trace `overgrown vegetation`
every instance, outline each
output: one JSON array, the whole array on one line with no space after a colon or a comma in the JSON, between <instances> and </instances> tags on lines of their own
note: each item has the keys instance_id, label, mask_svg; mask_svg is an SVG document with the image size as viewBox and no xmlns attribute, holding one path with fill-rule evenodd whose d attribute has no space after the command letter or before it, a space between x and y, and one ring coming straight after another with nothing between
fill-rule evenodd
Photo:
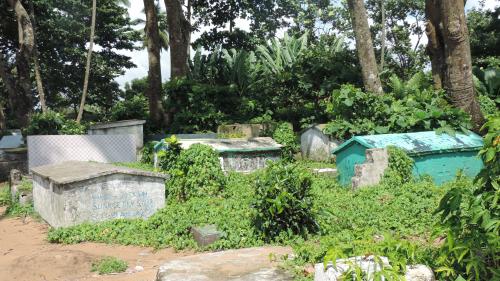
<instances>
[{"instance_id":1,"label":"overgrown vegetation","mask_svg":"<svg viewBox=\"0 0 500 281\"><path fill-rule=\"evenodd\" d=\"M399 82L393 81L393 92L382 95L375 95L363 92L362 90L351 85L343 85L340 90L335 90L328 105L328 111L331 115L333 120L327 126L324 131L340 140L345 140L354 135L360 135L425 131L433 130L453 134L457 131L462 132L471 128L469 116L462 111L451 106L444 98L444 93L427 88L420 88L422 84L415 82L407 82L411 85L417 84L406 90Z\"/></svg>"},{"instance_id":2,"label":"overgrown vegetation","mask_svg":"<svg viewBox=\"0 0 500 281\"><path fill-rule=\"evenodd\" d=\"M491 117L483 128L487 133L484 139L484 146L479 154L483 161L485 166L475 180L474 188L459 185L450 190L442 199L436 213L440 214L439 232L447 238L436 258L436 270L440 278L447 279L461 278L468 280L496 280L500 278L500 231L500 206L498 201L500 193L500 114Z\"/></svg>"},{"instance_id":3,"label":"overgrown vegetation","mask_svg":"<svg viewBox=\"0 0 500 281\"><path fill-rule=\"evenodd\" d=\"M126 270L128 266L127 262L115 257L106 257L92 263L91 271L100 274L120 273L125 271Z\"/></svg>"},{"instance_id":4,"label":"overgrown vegetation","mask_svg":"<svg viewBox=\"0 0 500 281\"><path fill-rule=\"evenodd\" d=\"M84 134L86 130L85 126L77 123L73 120L65 118L62 114L53 111L49 111L45 113L36 113L31 116L29 125L26 129L26 135L57 135Z\"/></svg>"},{"instance_id":5,"label":"overgrown vegetation","mask_svg":"<svg viewBox=\"0 0 500 281\"><path fill-rule=\"evenodd\" d=\"M286 161L290 161L294 159L295 154L300 151L300 147L296 136L290 124L286 123L280 123L274 131L273 135L273 139L284 147L281 148L281 158Z\"/></svg>"},{"instance_id":6,"label":"overgrown vegetation","mask_svg":"<svg viewBox=\"0 0 500 281\"><path fill-rule=\"evenodd\" d=\"M181 151L171 170L169 170L171 177L167 184L167 198L184 201L192 197L207 197L219 195L226 185L226 178L221 168L220 162L218 157L218 153L209 146L200 144L193 144L190 148Z\"/></svg>"},{"instance_id":7,"label":"overgrown vegetation","mask_svg":"<svg viewBox=\"0 0 500 281\"><path fill-rule=\"evenodd\" d=\"M311 232L317 231L317 224L315 220L315 215L312 211L313 199L311 193L311 188L312 182L310 174L297 164L288 164L284 162L269 163L267 168L256 179L255 201L252 207L256 210L254 219L257 230L261 232L266 240L272 240L279 236L282 238L298 235L305 237Z\"/></svg>"}]
</instances>

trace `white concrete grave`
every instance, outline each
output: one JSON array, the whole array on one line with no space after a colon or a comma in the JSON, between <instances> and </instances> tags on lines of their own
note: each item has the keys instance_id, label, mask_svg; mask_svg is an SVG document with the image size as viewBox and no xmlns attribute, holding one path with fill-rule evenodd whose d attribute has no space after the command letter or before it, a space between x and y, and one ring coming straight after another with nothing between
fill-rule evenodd
<instances>
[{"instance_id":1,"label":"white concrete grave","mask_svg":"<svg viewBox=\"0 0 500 281\"><path fill-rule=\"evenodd\" d=\"M33 181L33 197L35 210L53 227L65 227L87 222L97 222L121 218L147 218L165 205L165 175L130 168L120 167L110 164L90 162L71 161L53 165L41 166L32 169Z\"/></svg>"}]
</instances>

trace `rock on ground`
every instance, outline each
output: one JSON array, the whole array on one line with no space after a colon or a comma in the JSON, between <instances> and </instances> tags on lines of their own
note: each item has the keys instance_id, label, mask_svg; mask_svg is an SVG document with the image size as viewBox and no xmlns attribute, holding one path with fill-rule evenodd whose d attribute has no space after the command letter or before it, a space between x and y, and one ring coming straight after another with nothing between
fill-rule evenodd
<instances>
[{"instance_id":1,"label":"rock on ground","mask_svg":"<svg viewBox=\"0 0 500 281\"><path fill-rule=\"evenodd\" d=\"M270 260L271 255L282 256L288 254L292 251L288 248L280 247L261 247L259 248L253 248L233 250L211 253L207 253L184 257L170 261L160 266L157 274L156 281L229 281L285 281L292 280L291 276L278 268Z\"/></svg>"},{"instance_id":2,"label":"rock on ground","mask_svg":"<svg viewBox=\"0 0 500 281\"><path fill-rule=\"evenodd\" d=\"M367 280L373 280L374 273L381 270L380 262L376 262L375 256L369 256L367 257L361 256L344 259L340 259L336 260L336 267L331 263L328 264L326 270L323 263L319 263L315 265L315 272L314 281L336 281L341 280L342 275L354 266L359 267L367 276ZM409 265L405 275L405 281L436 281L432 270L428 267L424 265ZM390 266L389 261L387 257L380 257L384 267Z\"/></svg>"}]
</instances>

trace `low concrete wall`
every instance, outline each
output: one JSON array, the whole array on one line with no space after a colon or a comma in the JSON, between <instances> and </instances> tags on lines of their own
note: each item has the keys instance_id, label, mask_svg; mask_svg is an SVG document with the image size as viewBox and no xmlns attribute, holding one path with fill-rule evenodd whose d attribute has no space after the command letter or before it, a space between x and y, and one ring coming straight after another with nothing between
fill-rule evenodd
<instances>
[{"instance_id":1,"label":"low concrete wall","mask_svg":"<svg viewBox=\"0 0 500 281\"><path fill-rule=\"evenodd\" d=\"M131 135L39 135L35 136L28 136L28 151L29 169L39 166L53 164L68 161L92 161L105 163L122 162L132 162L137 161L137 153L135 141L135 137Z\"/></svg>"},{"instance_id":2,"label":"low concrete wall","mask_svg":"<svg viewBox=\"0 0 500 281\"><path fill-rule=\"evenodd\" d=\"M88 135L132 135L135 137L135 141L137 149L140 150L143 146L143 137L144 139L143 130L143 126L146 121L142 120L125 120L121 121L106 123L96 124L92 126L88 129Z\"/></svg>"}]
</instances>

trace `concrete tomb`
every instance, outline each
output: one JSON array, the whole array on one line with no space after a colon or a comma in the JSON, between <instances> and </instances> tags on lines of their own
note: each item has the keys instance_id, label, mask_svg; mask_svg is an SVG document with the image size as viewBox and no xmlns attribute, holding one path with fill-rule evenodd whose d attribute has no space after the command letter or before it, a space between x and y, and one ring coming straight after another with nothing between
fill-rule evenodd
<instances>
[{"instance_id":1,"label":"concrete tomb","mask_svg":"<svg viewBox=\"0 0 500 281\"><path fill-rule=\"evenodd\" d=\"M96 124L91 126L88 130L88 135L134 135L135 139L137 150L140 150L143 146L143 140L144 136L143 129L143 125L147 122L144 120L125 120L113 122Z\"/></svg>"},{"instance_id":2,"label":"concrete tomb","mask_svg":"<svg viewBox=\"0 0 500 281\"><path fill-rule=\"evenodd\" d=\"M223 171L250 172L266 167L266 161L276 161L280 159L282 145L279 144L269 137L257 137L259 138L243 139L190 139L178 140L184 150L188 148L193 144L198 143L210 146L220 154L220 160Z\"/></svg>"},{"instance_id":3,"label":"concrete tomb","mask_svg":"<svg viewBox=\"0 0 500 281\"><path fill-rule=\"evenodd\" d=\"M301 154L303 159L307 159L315 161L330 161L332 157L331 151L336 148L337 148L340 142L331 138L322 132L326 124L318 124L310 127L304 130L301 134Z\"/></svg>"},{"instance_id":4,"label":"concrete tomb","mask_svg":"<svg viewBox=\"0 0 500 281\"><path fill-rule=\"evenodd\" d=\"M65 227L87 222L97 222L121 218L147 218L165 205L165 175L134 169L116 166L109 164L90 162L69 161L53 165L40 166L32 169L33 183L33 197L35 210L53 227Z\"/></svg>"},{"instance_id":5,"label":"concrete tomb","mask_svg":"<svg viewBox=\"0 0 500 281\"><path fill-rule=\"evenodd\" d=\"M394 146L404 150L414 161L413 175L417 177L425 175L431 176L437 185L454 179L458 171L470 177L475 177L483 166L482 160L476 156L483 145L483 141L480 136L471 132L467 134L457 133L455 135L439 134L433 131L424 132L355 136L333 151L336 156L336 162L339 174L339 182L343 185L351 184L353 188L377 184L381 178L388 163L387 147Z\"/></svg>"}]
</instances>

